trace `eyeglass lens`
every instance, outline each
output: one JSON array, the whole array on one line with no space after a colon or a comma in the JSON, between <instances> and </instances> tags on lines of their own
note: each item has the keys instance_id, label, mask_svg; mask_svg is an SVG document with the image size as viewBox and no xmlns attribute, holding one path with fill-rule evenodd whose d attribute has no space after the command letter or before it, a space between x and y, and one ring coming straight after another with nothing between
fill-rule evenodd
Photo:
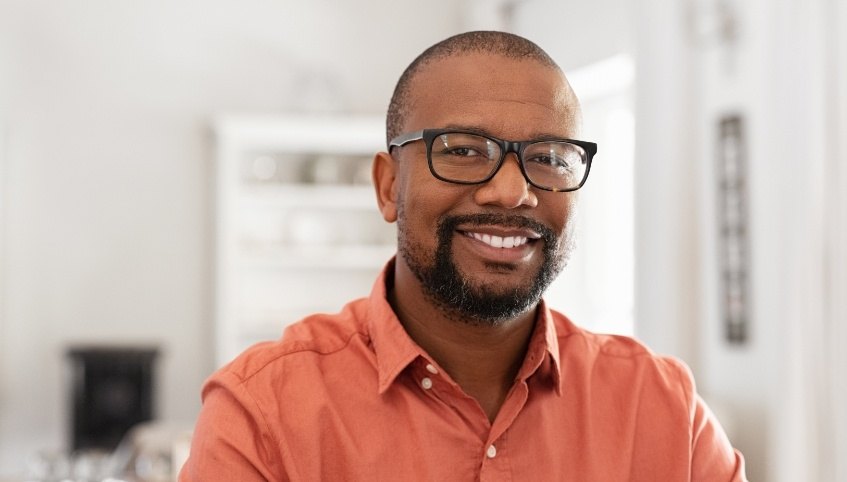
<instances>
[{"instance_id":1,"label":"eyeglass lens","mask_svg":"<svg viewBox=\"0 0 847 482\"><path fill-rule=\"evenodd\" d=\"M443 133L434 138L430 151L432 169L439 176L447 180L462 182L480 182L488 178L498 167L502 153L501 146L492 140L482 136L464 133ZM561 141L541 141L528 145L524 150L521 157L527 177L532 183L545 188L559 190L576 188L583 182L587 169L587 155L583 148L577 145Z\"/></svg>"}]
</instances>

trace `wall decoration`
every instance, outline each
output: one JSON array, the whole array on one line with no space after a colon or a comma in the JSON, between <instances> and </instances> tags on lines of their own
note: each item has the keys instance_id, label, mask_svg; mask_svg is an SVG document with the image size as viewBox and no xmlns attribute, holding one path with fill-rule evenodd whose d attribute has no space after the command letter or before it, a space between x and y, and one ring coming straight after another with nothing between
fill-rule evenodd
<instances>
[{"instance_id":1,"label":"wall decoration","mask_svg":"<svg viewBox=\"0 0 847 482\"><path fill-rule=\"evenodd\" d=\"M732 344L744 344L748 339L750 318L748 217L746 167L746 156L743 121L740 115L728 115L719 121L718 147L716 153L719 182L719 227L720 231L719 248L721 293L722 309L726 339Z\"/></svg>"}]
</instances>

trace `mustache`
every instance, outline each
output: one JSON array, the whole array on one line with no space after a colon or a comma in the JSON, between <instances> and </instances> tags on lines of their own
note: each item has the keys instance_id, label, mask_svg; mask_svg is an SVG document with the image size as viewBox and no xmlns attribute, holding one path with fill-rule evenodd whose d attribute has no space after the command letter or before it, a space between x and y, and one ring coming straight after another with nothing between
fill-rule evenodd
<instances>
[{"instance_id":1,"label":"mustache","mask_svg":"<svg viewBox=\"0 0 847 482\"><path fill-rule=\"evenodd\" d=\"M546 246L553 246L557 239L556 235L552 229L539 221L523 215L509 215L497 213L476 213L478 214L455 215L448 215L444 216L439 220L438 227L438 234L440 239L447 239L450 234L460 225L480 226L485 225L495 225L512 228L518 228L529 229L539 234L544 241Z\"/></svg>"}]
</instances>

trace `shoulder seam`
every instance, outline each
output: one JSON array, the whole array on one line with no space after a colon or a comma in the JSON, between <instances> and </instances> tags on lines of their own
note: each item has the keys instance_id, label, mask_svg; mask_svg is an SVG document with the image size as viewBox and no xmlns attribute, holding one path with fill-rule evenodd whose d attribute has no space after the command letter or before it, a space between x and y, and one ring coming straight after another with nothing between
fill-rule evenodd
<instances>
[{"instance_id":1,"label":"shoulder seam","mask_svg":"<svg viewBox=\"0 0 847 482\"><path fill-rule=\"evenodd\" d=\"M359 336L363 338L368 338L367 334L356 331L350 334L345 342L336 348L325 352L309 347L300 347L283 352L268 360L260 366L255 368L248 374L243 377L233 371L229 372L238 379L240 383L244 383L271 364L284 357L303 352L312 352L324 355L331 355L347 348L354 337Z\"/></svg>"},{"instance_id":2,"label":"shoulder seam","mask_svg":"<svg viewBox=\"0 0 847 482\"><path fill-rule=\"evenodd\" d=\"M665 360L670 363L673 367L676 374L678 380L683 390L687 406L690 411L693 404L693 386L689 387L690 384L686 382L686 380L683 376L682 372L685 370L676 359L671 358L667 357L661 357Z\"/></svg>"},{"instance_id":3,"label":"shoulder seam","mask_svg":"<svg viewBox=\"0 0 847 482\"><path fill-rule=\"evenodd\" d=\"M250 391L244 384L245 380L241 380L240 387L250 399L261 416L264 425L264 429L268 434L274 444L278 447L282 446L281 441L277 439L274 433L270 428L271 426L264 411L261 406ZM284 471L284 463L278 450L269 450L265 447L266 452L270 452L279 469Z\"/></svg>"},{"instance_id":4,"label":"shoulder seam","mask_svg":"<svg viewBox=\"0 0 847 482\"><path fill-rule=\"evenodd\" d=\"M578 332L573 332L558 336L558 340L563 340L573 336L579 336L588 343L597 349L598 354L616 358L635 358L640 357L661 358L652 352L645 346L633 338L625 337L637 345L639 348L638 352L623 354L614 353L606 350L603 344L597 342L595 337L600 335L588 333L595 336L589 336L583 331ZM619 336L617 335L603 335L606 336Z\"/></svg>"}]
</instances>

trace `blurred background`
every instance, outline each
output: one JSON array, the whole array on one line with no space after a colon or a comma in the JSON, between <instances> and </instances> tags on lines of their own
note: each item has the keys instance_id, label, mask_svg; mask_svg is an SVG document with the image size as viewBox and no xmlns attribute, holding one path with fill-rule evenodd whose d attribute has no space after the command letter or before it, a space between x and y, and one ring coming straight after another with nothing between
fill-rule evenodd
<instances>
[{"instance_id":1,"label":"blurred background","mask_svg":"<svg viewBox=\"0 0 847 482\"><path fill-rule=\"evenodd\" d=\"M184 455L204 379L251 342L279 337L285 325L312 311L337 310L347 299L367 294L377 272L393 252L394 228L380 220L368 182L371 153L384 148L383 116L395 82L408 63L426 47L454 33L474 29L501 29L524 35L546 49L568 74L585 110L584 138L599 143L599 152L581 198L579 246L571 264L547 295L553 306L592 330L636 335L656 351L680 357L693 369L700 392L717 413L736 447L745 453L751 481L847 481L847 225L847 3L836 0L436 0L417 2L403 0L81 1L0 0L0 480L46 479L63 470L96 473L98 449L142 480L167 480Z\"/></svg>"}]
</instances>

